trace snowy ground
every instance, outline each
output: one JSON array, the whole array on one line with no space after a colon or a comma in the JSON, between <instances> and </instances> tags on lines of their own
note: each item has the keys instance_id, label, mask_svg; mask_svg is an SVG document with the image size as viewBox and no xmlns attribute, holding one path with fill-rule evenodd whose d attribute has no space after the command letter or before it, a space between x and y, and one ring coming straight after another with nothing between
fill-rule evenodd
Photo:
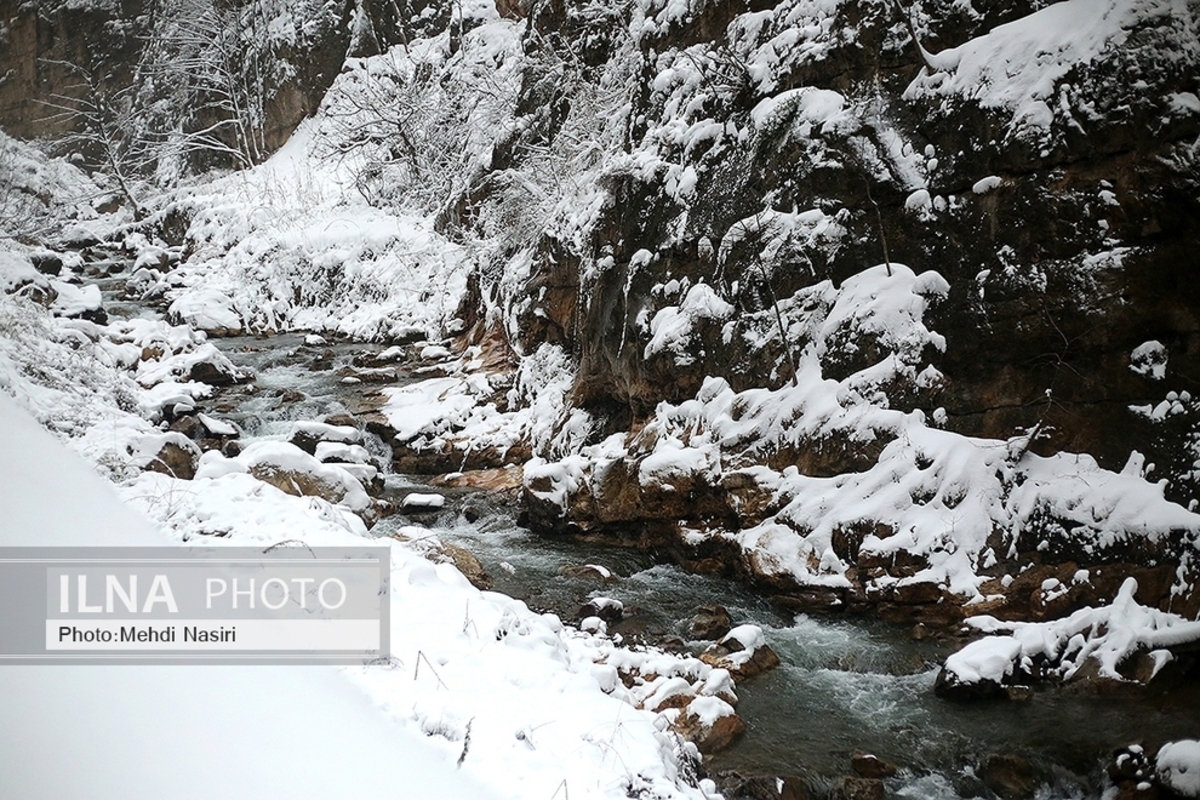
<instances>
[{"instance_id":1,"label":"snowy ground","mask_svg":"<svg viewBox=\"0 0 1200 800\"><path fill-rule=\"evenodd\" d=\"M129 798L249 796L340 797L371 795L386 787L401 787L405 796L428 798L500 796L460 772L430 741L388 714L330 667L74 666L2 666L0 672L6 700L0 707L0 748L5 754L0 793L9 798L80 797ZM121 502L114 489L49 434L7 394L0 392L0 430L5 431L0 463L4 518L0 531L0 546L90 545L161 546L166 540L152 524Z\"/></svg>"}]
</instances>

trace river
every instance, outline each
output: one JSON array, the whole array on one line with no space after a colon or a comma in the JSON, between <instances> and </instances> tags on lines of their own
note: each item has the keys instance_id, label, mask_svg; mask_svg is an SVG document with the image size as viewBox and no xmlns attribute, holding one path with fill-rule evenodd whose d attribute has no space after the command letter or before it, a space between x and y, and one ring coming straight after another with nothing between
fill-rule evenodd
<instances>
[{"instance_id":1,"label":"river","mask_svg":"<svg viewBox=\"0 0 1200 800\"><path fill-rule=\"evenodd\" d=\"M941 660L963 642L954 636L914 637L909 629L869 619L787 614L730 579L688 573L650 553L603 543L537 536L517 525L513 502L476 491L430 488L427 477L386 474L387 494L398 499L409 491L439 491L449 498L445 507L433 515L387 517L371 530L373 536L388 536L403 525L419 525L477 555L499 590L574 622L584 601L602 594L622 601L628 617L609 629L633 643L676 637L696 653L706 644L689 640L689 622L701 605L725 605L735 621L758 624L783 662L779 668L738 685L739 713L749 724L748 732L736 745L708 759L710 773L801 777L817 796L850 771L850 756L855 749L871 752L900 769L885 781L889 796L930 799L1008 796L1048 798L1100 798L1104 783L1103 772L1115 747L1142 742L1151 753L1163 741L1200 735L1200 687L1192 683L1155 697L1098 697L1059 687L1040 688L1029 701L957 705L933 696L932 686ZM209 407L216 415L238 422L249 438L284 438L293 420L360 411L366 385L343 380L355 356L382 349L381 345L358 343L306 344L304 335L287 333L265 337L244 336L216 340L231 361L255 374L253 384L220 389ZM154 315L153 309L119 299L124 276L99 279L108 313L115 316ZM1032 779L1033 792L1007 793L982 767L989 762L1012 765ZM564 566L601 564L619 578L610 584L559 572ZM369 449L387 465L389 450L383 442L370 436ZM396 384L417 379L400 364Z\"/></svg>"}]
</instances>

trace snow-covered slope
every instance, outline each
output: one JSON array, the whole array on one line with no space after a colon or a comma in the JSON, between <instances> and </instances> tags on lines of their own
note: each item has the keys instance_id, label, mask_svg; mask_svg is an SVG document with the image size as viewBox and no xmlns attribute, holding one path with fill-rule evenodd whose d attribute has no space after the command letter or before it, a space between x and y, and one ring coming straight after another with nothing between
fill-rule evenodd
<instances>
[{"instance_id":1,"label":"snow-covered slope","mask_svg":"<svg viewBox=\"0 0 1200 800\"><path fill-rule=\"evenodd\" d=\"M241 796L338 797L366 796L391 787L412 798L485 798L491 793L460 773L420 735L403 727L330 667L82 666L0 666L5 701L0 704L0 751L5 753L0 793L9 798L208 798ZM168 542L147 519L123 504L112 487L45 430L6 394L0 391L0 505L0 546L163 546Z\"/></svg>"}]
</instances>

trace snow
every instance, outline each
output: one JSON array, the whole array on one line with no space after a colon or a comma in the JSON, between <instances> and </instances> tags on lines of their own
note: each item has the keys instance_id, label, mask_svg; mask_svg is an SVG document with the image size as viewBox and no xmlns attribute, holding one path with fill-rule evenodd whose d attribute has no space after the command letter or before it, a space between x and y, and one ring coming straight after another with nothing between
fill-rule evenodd
<instances>
[{"instance_id":1,"label":"snow","mask_svg":"<svg viewBox=\"0 0 1200 800\"><path fill-rule=\"evenodd\" d=\"M996 636L986 638L970 644L947 658L945 665L946 671L956 676L961 683L970 684L987 681L999 684L1013 671L1014 663L1021 656L1021 644L1012 636Z\"/></svg>"},{"instance_id":2,"label":"snow","mask_svg":"<svg viewBox=\"0 0 1200 800\"><path fill-rule=\"evenodd\" d=\"M358 429L351 426L341 426L307 420L303 420L292 423L292 437L300 434L322 442L352 444L360 442L363 434Z\"/></svg>"},{"instance_id":3,"label":"snow","mask_svg":"<svg viewBox=\"0 0 1200 800\"><path fill-rule=\"evenodd\" d=\"M103 176L90 177L85 172L61 159L48 159L32 145L15 139L0 130L0 167L5 185L0 193L0 240L15 238L61 238L68 241L101 236L128 218L120 213L102 214L95 208L112 196L105 189Z\"/></svg>"},{"instance_id":4,"label":"snow","mask_svg":"<svg viewBox=\"0 0 1200 800\"><path fill-rule=\"evenodd\" d=\"M613 577L612 571L602 565L594 564L585 564L583 568L593 570L600 575L600 577L606 580Z\"/></svg>"},{"instance_id":5,"label":"snow","mask_svg":"<svg viewBox=\"0 0 1200 800\"><path fill-rule=\"evenodd\" d=\"M864 537L860 551L872 557L919 556L926 565L911 580L932 581L969 600L982 597L979 589L995 559L988 542L998 530L1012 548L1024 530L1056 520L1042 537L1056 537L1096 551L1139 537L1159 543L1183 530L1200 530L1200 516L1164 499L1162 486L1137 475L1102 470L1089 455L1062 453L1047 458L1030 453L1023 435L1005 441L978 439L931 427L920 409L907 413L888 408L890 387L938 380L923 363L927 349L944 350L946 339L924 323L927 308L947 295L950 285L936 272L917 274L902 264L875 266L847 279L839 288L823 281L778 302L790 342L797 343L798 381L777 389L753 388L736 392L725 379L707 378L692 400L660 404L639 434L630 438L618 434L559 459L534 459L525 470L525 486L532 496L563 508L614 459L629 459L643 485L682 486L690 480L717 486L725 474L754 469L754 482L772 497L773 512L757 524L738 531L712 530L709 535L734 540L762 572L810 585L845 587L847 566L832 550L834 533L869 523L883 528ZM878 441L880 454L872 465L833 477L807 476L794 467L768 469L762 463L780 450L822 447L841 441L854 448ZM825 361L856 351L869 341L877 346L880 360L838 381L825 377ZM675 340L681 353L696 344L682 334ZM679 312L664 317L661 326L674 325ZM868 583L867 590L891 588Z\"/></svg>"},{"instance_id":6,"label":"snow","mask_svg":"<svg viewBox=\"0 0 1200 800\"><path fill-rule=\"evenodd\" d=\"M928 190L923 188L914 191L906 198L904 206L906 211L917 213L925 211L932 206L932 202L930 194Z\"/></svg>"},{"instance_id":7,"label":"snow","mask_svg":"<svg viewBox=\"0 0 1200 800\"><path fill-rule=\"evenodd\" d=\"M198 413L197 418L207 431L214 436L222 436L235 437L240 434L239 428L234 424L230 422L217 419L203 413Z\"/></svg>"},{"instance_id":8,"label":"snow","mask_svg":"<svg viewBox=\"0 0 1200 800\"><path fill-rule=\"evenodd\" d=\"M734 709L726 701L714 696L697 697L687 705L687 712L698 717L702 724L706 726L712 726L719 718L734 714Z\"/></svg>"},{"instance_id":9,"label":"snow","mask_svg":"<svg viewBox=\"0 0 1200 800\"><path fill-rule=\"evenodd\" d=\"M202 364L209 365L216 371L232 380L245 378L213 343L201 340L189 344L178 353L169 353L157 359L142 360L137 364L136 380L147 388L169 381L185 379L195 367Z\"/></svg>"},{"instance_id":10,"label":"snow","mask_svg":"<svg viewBox=\"0 0 1200 800\"><path fill-rule=\"evenodd\" d=\"M751 119L756 128L760 129L777 124L790 114L793 123L805 135L812 131L827 133L834 131L840 125L848 125L851 118L844 111L846 98L835 91L810 87L788 90L759 102L751 111Z\"/></svg>"},{"instance_id":11,"label":"snow","mask_svg":"<svg viewBox=\"0 0 1200 800\"><path fill-rule=\"evenodd\" d=\"M239 472L248 472L267 480L281 480L291 486L297 495L304 493L297 483L299 476L308 476L327 498L352 511L361 511L370 507L372 503L360 481L344 468L334 464L326 464L292 444L286 442L256 441L246 446L236 457L228 458L215 451L204 453L197 470L197 478L214 478Z\"/></svg>"},{"instance_id":12,"label":"snow","mask_svg":"<svg viewBox=\"0 0 1200 800\"><path fill-rule=\"evenodd\" d=\"M86 312L95 311L101 307L101 293L98 287L93 284L79 286L60 280L51 280L50 285L58 294L51 306L52 311L59 315L68 317L77 316Z\"/></svg>"},{"instance_id":13,"label":"snow","mask_svg":"<svg viewBox=\"0 0 1200 800\"><path fill-rule=\"evenodd\" d=\"M168 274L171 318L205 330L303 330L315 333L336 333L363 339L381 339L418 330L438 339L464 289L469 258L462 249L434 232L431 221L413 213L396 214L369 205L354 188L354 160L321 158L318 122L309 120L264 165L179 193L175 202L194 216L188 234L195 251Z\"/></svg>"},{"instance_id":14,"label":"snow","mask_svg":"<svg viewBox=\"0 0 1200 800\"><path fill-rule=\"evenodd\" d=\"M490 413L486 408L479 409L475 395L487 391L486 378L473 383L452 377L430 379L398 388L388 388L383 391L388 400L382 410L400 441L407 441L423 433L442 433L452 426L465 426L469 421Z\"/></svg>"},{"instance_id":15,"label":"snow","mask_svg":"<svg viewBox=\"0 0 1200 800\"><path fill-rule=\"evenodd\" d=\"M732 640L738 642L744 650L752 652L765 644L765 640L762 629L758 626L749 624L743 624L735 627L720 640L721 645Z\"/></svg>"},{"instance_id":16,"label":"snow","mask_svg":"<svg viewBox=\"0 0 1200 800\"><path fill-rule=\"evenodd\" d=\"M198 286L172 301L169 312L173 318L202 330L224 330L236 333L243 329L243 316L235 309L233 300L223 291L211 287Z\"/></svg>"},{"instance_id":17,"label":"snow","mask_svg":"<svg viewBox=\"0 0 1200 800\"><path fill-rule=\"evenodd\" d=\"M981 179L972 185L971 191L977 195L982 195L991 191L1002 184L1003 180L997 176L989 176Z\"/></svg>"},{"instance_id":18,"label":"snow","mask_svg":"<svg viewBox=\"0 0 1200 800\"><path fill-rule=\"evenodd\" d=\"M405 495L401 504L403 508L435 509L443 507L445 503L445 496L433 493L410 493Z\"/></svg>"},{"instance_id":19,"label":"snow","mask_svg":"<svg viewBox=\"0 0 1200 800\"><path fill-rule=\"evenodd\" d=\"M432 378L399 387L387 387L381 391L387 399L381 410L397 433L398 441L415 441L427 449L454 448L464 452L491 447L503 453L520 442L532 442L536 448L547 448L555 435L568 440L585 438L591 426L586 412L567 408L569 391L574 377L569 356L559 346L545 343L521 360L506 398L509 411L500 412L495 401L496 391L488 375L479 371L481 348L472 345L455 362L444 366L453 373L446 378Z\"/></svg>"},{"instance_id":20,"label":"snow","mask_svg":"<svg viewBox=\"0 0 1200 800\"><path fill-rule=\"evenodd\" d=\"M371 458L369 451L360 445L341 442L321 441L316 444L315 451L316 458L322 462L345 462L357 464L368 464Z\"/></svg>"},{"instance_id":21,"label":"snow","mask_svg":"<svg viewBox=\"0 0 1200 800\"><path fill-rule=\"evenodd\" d=\"M1110 606L1081 608L1066 618L1044 622L1005 622L986 615L966 619L968 626L987 633L1006 633L974 642L947 659L945 669L964 682L973 682L982 678L997 681L997 676L1009 675L1022 660L1045 657L1051 669L1069 681L1090 660L1095 662L1101 677L1122 681L1126 680L1117 669L1123 661L1137 652L1146 651L1155 661L1154 674L1171 659L1168 648L1200 640L1200 621L1190 621L1176 614L1142 606L1136 602L1137 580L1127 577Z\"/></svg>"},{"instance_id":22,"label":"snow","mask_svg":"<svg viewBox=\"0 0 1200 800\"><path fill-rule=\"evenodd\" d=\"M196 668L57 669L38 673L5 668L5 686L28 687L30 693L0 709L0 738L16 730L30 732L5 751L29 754L22 766L0 777L6 796L43 794L103 796L223 796L259 786L265 795L277 788L295 796L339 796L341 787L405 786L405 796L547 798L562 786L579 798L626 797L630 792L699 800L714 796L712 784L692 778L697 751L669 730L669 720L644 708L643 701L669 678L682 677L701 688L714 670L699 661L650 650L629 651L608 638L564 626L556 617L534 613L522 602L473 588L452 564L427 561L438 541L420 527L410 543L392 542L392 663L334 671ZM292 496L250 474L258 467L293 469L356 487L346 468L327 465L284 441L253 440L236 459L207 452L193 481L117 468L119 497L151 519L138 518L80 461L64 455L42 470L39 453L64 451L6 396L0 399L0 425L6 432L0 474L5 513L3 543L190 543L270 546L289 539L315 546L361 543L367 526L350 508L315 496ZM77 451L102 456L116 450L128 466L127 444L143 451L164 434L136 415L119 411L113 385L130 392L146 392L122 374L133 367L87 356L62 384L34 384L25 363L72 364L79 347L101 350L101 343L58 344L69 323L9 297L0 297L10 329L38 332L33 338L0 336L0 386L65 435ZM196 343L175 327L118 328L123 337ZM299 423L296 430L352 441L358 430ZM69 756L75 768L46 775L47 764ZM109 734L117 720L134 733L127 738ZM52 675L75 686L50 693ZM620 669L633 686L613 676ZM78 707L94 715L80 721ZM72 503L53 502L64 493Z\"/></svg>"},{"instance_id":23,"label":"snow","mask_svg":"<svg viewBox=\"0 0 1200 800\"><path fill-rule=\"evenodd\" d=\"M648 358L660 352L670 353L677 364L684 365L691 363L695 359L688 345L693 331L703 321L721 322L733 314L733 306L721 298L707 284L699 283L690 288L680 305L666 307L657 312L650 324L651 337L644 349L644 357Z\"/></svg>"},{"instance_id":24,"label":"snow","mask_svg":"<svg viewBox=\"0 0 1200 800\"><path fill-rule=\"evenodd\" d=\"M1164 16L1178 13L1176 4L1154 0L1063 0L996 28L957 47L926 55L932 66L925 66L905 91L905 99L958 97L971 100L983 108L1010 112L1009 131L1016 134L1048 128L1055 118L1052 109L1059 84L1077 68L1123 46L1132 29Z\"/></svg>"},{"instance_id":25,"label":"snow","mask_svg":"<svg viewBox=\"0 0 1200 800\"><path fill-rule=\"evenodd\" d=\"M1130 370L1140 375L1159 381L1165 377L1168 360L1168 352L1165 346L1156 340L1149 340L1134 348L1130 355Z\"/></svg>"},{"instance_id":26,"label":"snow","mask_svg":"<svg viewBox=\"0 0 1200 800\"><path fill-rule=\"evenodd\" d=\"M426 739L392 720L332 667L72 666L52 667L0 666L7 699L0 707L0 748L8 754L0 780L0 791L7 797L57 797L132 798L241 796L249 794L324 797L374 793L383 785L404 786L406 796L429 798L494 796L491 790L464 775ZM0 449L0 480L5 508L5 524L0 531L3 546L165 546L167 542L152 524L123 504L113 490L18 407L11 397L0 391L0 429L5 430L6 446Z\"/></svg>"},{"instance_id":27,"label":"snow","mask_svg":"<svg viewBox=\"0 0 1200 800\"><path fill-rule=\"evenodd\" d=\"M1192 739L1165 743L1159 750L1156 759L1157 774L1164 785L1172 791L1185 798L1200 798L1200 742Z\"/></svg>"}]
</instances>

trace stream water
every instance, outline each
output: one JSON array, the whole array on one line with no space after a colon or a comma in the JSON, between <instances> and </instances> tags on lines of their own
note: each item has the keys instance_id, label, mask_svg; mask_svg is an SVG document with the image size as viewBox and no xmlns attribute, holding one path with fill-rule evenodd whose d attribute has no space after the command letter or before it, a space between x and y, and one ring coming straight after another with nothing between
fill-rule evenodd
<instances>
[{"instance_id":1,"label":"stream water","mask_svg":"<svg viewBox=\"0 0 1200 800\"><path fill-rule=\"evenodd\" d=\"M536 536L515 524L515 509L503 500L475 491L438 489L449 501L436 515L386 517L371 532L384 537L403 525L423 525L444 539L464 546L479 558L501 591L573 621L583 601L602 594L623 601L629 618L609 628L632 642L679 636L693 653L703 649L703 642L687 642L690 620L702 605L723 604L736 622L758 623L783 662L779 668L738 685L739 711L750 727L736 745L710 759L709 771L769 775L799 775L817 790L851 771L850 754L860 748L901 767L886 783L889 796L919 798L997 797L982 781L979 766L990 757L1016 755L1032 768L1038 798L1100 798L1104 767L1114 747L1141 741L1151 750L1165 740L1200 736L1200 687L1188 685L1156 698L1125 699L1084 695L1060 688L1041 689L1027 702L956 705L935 697L932 688L939 662L963 642L933 636L916 641L907 629L873 620L788 615L731 580L687 573L645 552L597 543ZM223 389L211 404L213 413L239 423L249 438L286 436L290 421L359 410L366 384L345 384L343 371L356 355L381 349L369 344L306 345L302 335L282 334L268 338L236 337L217 341L230 360L254 373L254 384ZM600 563L619 578L610 584L559 573L563 566ZM148 311L117 299L119 279L102 280L108 313L125 317ZM387 491L396 498L413 489L431 490L421 476L386 475ZM369 449L386 457L387 447L377 440ZM400 366L397 382L413 380Z\"/></svg>"}]
</instances>

